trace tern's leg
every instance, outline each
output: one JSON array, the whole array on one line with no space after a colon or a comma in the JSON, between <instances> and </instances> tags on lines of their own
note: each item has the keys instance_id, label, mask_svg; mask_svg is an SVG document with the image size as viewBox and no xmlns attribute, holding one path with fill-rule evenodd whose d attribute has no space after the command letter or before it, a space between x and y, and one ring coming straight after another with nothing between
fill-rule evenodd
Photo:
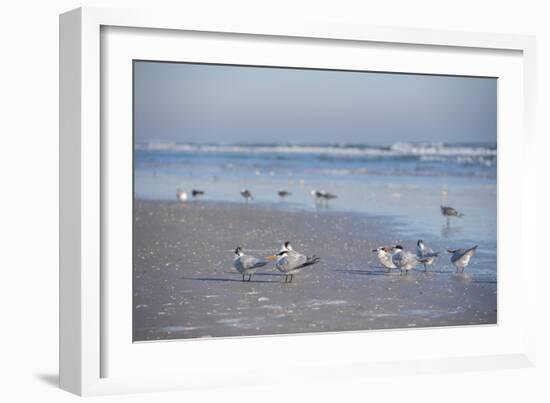
<instances>
[{"instance_id":1,"label":"tern's leg","mask_svg":"<svg viewBox=\"0 0 550 403\"><path fill-rule=\"evenodd\" d=\"M292 284L293 278L293 274L291 274L290 277L290 281Z\"/></svg>"},{"instance_id":2,"label":"tern's leg","mask_svg":"<svg viewBox=\"0 0 550 403\"><path fill-rule=\"evenodd\" d=\"M408 276L408 274L409 270L407 268L405 271L405 275Z\"/></svg>"},{"instance_id":3,"label":"tern's leg","mask_svg":"<svg viewBox=\"0 0 550 403\"><path fill-rule=\"evenodd\" d=\"M242 280L244 283L245 279L245 276L243 272L242 276Z\"/></svg>"},{"instance_id":4,"label":"tern's leg","mask_svg":"<svg viewBox=\"0 0 550 403\"><path fill-rule=\"evenodd\" d=\"M248 280L250 283L252 275L252 274L249 274Z\"/></svg>"},{"instance_id":5,"label":"tern's leg","mask_svg":"<svg viewBox=\"0 0 550 403\"><path fill-rule=\"evenodd\" d=\"M427 266L424 262L424 272L427 272Z\"/></svg>"}]
</instances>

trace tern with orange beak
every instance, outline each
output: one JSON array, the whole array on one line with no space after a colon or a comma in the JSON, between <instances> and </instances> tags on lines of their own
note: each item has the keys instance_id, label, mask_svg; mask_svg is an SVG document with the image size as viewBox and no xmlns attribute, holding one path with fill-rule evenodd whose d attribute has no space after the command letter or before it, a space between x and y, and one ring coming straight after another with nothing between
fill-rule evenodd
<instances>
[{"instance_id":1,"label":"tern with orange beak","mask_svg":"<svg viewBox=\"0 0 550 403\"><path fill-rule=\"evenodd\" d=\"M249 277L247 281L251 281L252 276L259 267L263 267L269 263L268 260L261 259L248 255L244 254L241 247L237 247L235 250L235 257L233 263L238 272L242 274L242 281L245 282L245 278L246 274Z\"/></svg>"},{"instance_id":2,"label":"tern with orange beak","mask_svg":"<svg viewBox=\"0 0 550 403\"><path fill-rule=\"evenodd\" d=\"M381 246L376 249L374 249L371 251L377 253L378 258L381 264L386 268L388 273L390 273L392 269L396 269L397 267L392 261L392 252L393 248L384 246Z\"/></svg>"},{"instance_id":3,"label":"tern with orange beak","mask_svg":"<svg viewBox=\"0 0 550 403\"><path fill-rule=\"evenodd\" d=\"M304 268L320 262L320 257L314 255L308 256L295 251L293 249L288 241L283 244L282 249L276 254L277 260L275 267L282 273L285 275L285 283L293 281L293 275L299 272Z\"/></svg>"}]
</instances>

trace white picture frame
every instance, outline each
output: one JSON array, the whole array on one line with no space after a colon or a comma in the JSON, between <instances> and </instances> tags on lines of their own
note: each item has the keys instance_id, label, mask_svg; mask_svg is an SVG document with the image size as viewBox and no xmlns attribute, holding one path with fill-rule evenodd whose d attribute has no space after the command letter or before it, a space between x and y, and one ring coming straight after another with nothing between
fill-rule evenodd
<instances>
[{"instance_id":1,"label":"white picture frame","mask_svg":"<svg viewBox=\"0 0 550 403\"><path fill-rule=\"evenodd\" d=\"M279 382L270 374L274 369L302 370L303 378L332 380L375 374L393 374L534 366L534 323L536 278L534 256L523 256L520 262L512 246L519 241L522 250L533 242L536 221L534 205L535 179L533 117L535 80L534 67L534 38L529 36L356 26L318 22L299 26L277 21L213 21L140 10L81 8L60 16L60 384L62 388L80 395L124 393L246 384L241 376L228 375L228 362L236 373L255 372L255 384ZM492 75L491 71L502 72L503 83L499 101L499 325L490 327L398 330L379 332L348 332L336 334L262 337L133 345L127 336L124 318L127 301L117 305L109 296L113 289L123 289L131 283L130 277L112 277L106 268L111 258L124 259L124 255L111 257L105 235L113 229L120 237L128 234L128 222L117 222L105 211L124 211L124 205L117 205L110 199L114 184L123 184L128 173L108 163L113 153L124 152L124 136L116 143L105 137L114 124L129 125L125 114L131 108L123 80L106 80L101 74L114 74L113 78L124 77L126 62L132 58L171 58L177 44L188 33L192 33L195 41L216 33L215 41L228 44L234 37L243 43L243 48L213 61L232 61L235 53L243 64L270 64L259 52L247 52L247 43L267 41L290 52L294 42L303 46L324 46L333 51L352 45L362 52L362 46L388 47L396 54L369 66L372 70L450 74ZM404 340L418 345L418 351L410 353L400 349L385 350L383 343L401 345ZM313 56L303 56L297 65L335 66ZM421 53L417 65L404 66L399 56ZM274 348L291 345L295 352L282 361ZM448 347L441 340L452 338L465 341L463 346ZM230 352L244 345L251 350L248 358ZM354 66L353 55L342 55L342 67ZM193 60L218 56L201 56L192 41L187 48L196 50ZM517 262L522 269L514 272L500 269ZM131 46L132 36L138 36L143 51ZM122 113L112 122L109 114L111 106ZM351 347L337 355L331 347L344 345ZM364 346L363 353L354 352L353 346ZM449 56L439 61L438 52ZM105 63L104 57L112 58L113 64ZM374 344L379 354L367 347ZM168 360L179 355L182 360ZM104 33L114 34L108 40Z\"/></svg>"}]
</instances>

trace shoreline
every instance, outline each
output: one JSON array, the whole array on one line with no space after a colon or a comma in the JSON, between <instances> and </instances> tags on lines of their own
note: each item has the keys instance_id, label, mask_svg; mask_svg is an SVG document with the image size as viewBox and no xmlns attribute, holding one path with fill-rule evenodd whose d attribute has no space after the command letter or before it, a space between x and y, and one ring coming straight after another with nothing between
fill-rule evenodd
<instances>
[{"instance_id":1,"label":"shoreline","mask_svg":"<svg viewBox=\"0 0 550 403\"><path fill-rule=\"evenodd\" d=\"M496 281L488 281L474 271L459 275L454 275L446 256L426 274L416 270L407 276L384 273L371 250L381 245L399 241L401 223L392 217L374 216L359 212L347 213L335 211L288 211L263 205L210 201L180 203L167 201L134 200L134 341L208 337L225 337L333 331L351 331L423 327L454 326L496 323ZM238 274L232 267L233 249L238 245L258 257L274 252L286 240L290 240L297 251L321 256L322 261L298 274L293 283L285 285L272 265L258 272L250 283L242 283ZM408 250L414 246L410 239L403 242Z\"/></svg>"}]
</instances>

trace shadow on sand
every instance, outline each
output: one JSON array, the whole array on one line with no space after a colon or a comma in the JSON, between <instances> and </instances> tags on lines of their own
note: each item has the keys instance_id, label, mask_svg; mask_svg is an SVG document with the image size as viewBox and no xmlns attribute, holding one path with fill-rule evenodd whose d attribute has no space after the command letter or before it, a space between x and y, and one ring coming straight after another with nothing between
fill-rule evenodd
<instances>
[{"instance_id":1,"label":"shadow on sand","mask_svg":"<svg viewBox=\"0 0 550 403\"><path fill-rule=\"evenodd\" d=\"M249 282L247 279L243 282L258 283L276 283L281 282L281 278L285 276L283 275L272 273L255 273ZM237 277L233 278L204 277L180 277L180 280L205 281L222 282L237 282L242 283L243 281L241 275L237 273L231 272L227 273ZM263 279L258 279L258 277L265 277L267 276L276 277L276 279L269 279L271 280Z\"/></svg>"}]
</instances>

